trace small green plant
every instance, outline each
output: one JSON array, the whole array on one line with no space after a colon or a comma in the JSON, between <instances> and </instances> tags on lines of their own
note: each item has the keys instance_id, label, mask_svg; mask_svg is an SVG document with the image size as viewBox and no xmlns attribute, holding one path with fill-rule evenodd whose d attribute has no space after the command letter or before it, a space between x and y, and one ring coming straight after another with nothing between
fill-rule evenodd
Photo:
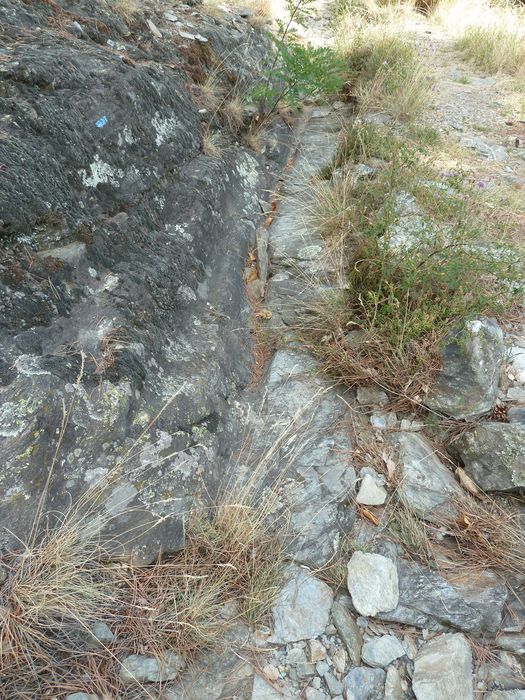
<instances>
[{"instance_id":1,"label":"small green plant","mask_svg":"<svg viewBox=\"0 0 525 700\"><path fill-rule=\"evenodd\" d=\"M293 22L304 24L311 14L311 5L314 0L285 0L289 18L288 22L277 21L278 27L277 37L271 36L275 50L273 58L266 68L263 81L252 90L250 96L252 100L259 104L260 113L267 118L274 114L281 103L296 109L306 97L314 98L336 94L343 86L346 66L341 57L330 48L305 45L299 42L293 30Z\"/></svg>"},{"instance_id":2,"label":"small green plant","mask_svg":"<svg viewBox=\"0 0 525 700\"><path fill-rule=\"evenodd\" d=\"M319 97L336 94L342 87L344 80L344 64L330 48L305 46L292 40L284 40L274 39L278 59L274 67L270 68L266 74L266 81L252 91L252 97L261 107L261 112L267 115L273 114L280 104L284 103L293 108L297 108L305 97Z\"/></svg>"}]
</instances>

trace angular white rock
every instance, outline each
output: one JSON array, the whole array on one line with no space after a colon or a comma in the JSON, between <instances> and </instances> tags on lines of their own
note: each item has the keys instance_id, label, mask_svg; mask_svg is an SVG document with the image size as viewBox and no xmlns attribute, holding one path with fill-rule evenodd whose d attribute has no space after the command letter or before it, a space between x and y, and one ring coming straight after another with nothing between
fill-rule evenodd
<instances>
[{"instance_id":1,"label":"angular white rock","mask_svg":"<svg viewBox=\"0 0 525 700\"><path fill-rule=\"evenodd\" d=\"M386 667L395 660L405 655L406 651L400 641L394 635L383 635L364 644L362 648L362 660L368 665L374 667Z\"/></svg>"},{"instance_id":2,"label":"angular white rock","mask_svg":"<svg viewBox=\"0 0 525 700\"><path fill-rule=\"evenodd\" d=\"M357 497L356 498L357 503L364 505L382 505L386 501L387 493L384 487L377 483L377 481L370 474L365 474L362 480Z\"/></svg>"},{"instance_id":3,"label":"angular white rock","mask_svg":"<svg viewBox=\"0 0 525 700\"><path fill-rule=\"evenodd\" d=\"M279 644L314 638L322 634L329 622L330 611L333 600L333 593L328 585L311 575L308 570L293 565L288 568L288 582L281 590L272 609L274 621L274 631L268 642Z\"/></svg>"},{"instance_id":4,"label":"angular white rock","mask_svg":"<svg viewBox=\"0 0 525 700\"><path fill-rule=\"evenodd\" d=\"M387 612L397 607L399 600L398 576L396 567L393 562L382 555L357 551L352 556L348 564L347 586L351 596L353 605L360 614L366 616L373 616L380 612Z\"/></svg>"}]
</instances>

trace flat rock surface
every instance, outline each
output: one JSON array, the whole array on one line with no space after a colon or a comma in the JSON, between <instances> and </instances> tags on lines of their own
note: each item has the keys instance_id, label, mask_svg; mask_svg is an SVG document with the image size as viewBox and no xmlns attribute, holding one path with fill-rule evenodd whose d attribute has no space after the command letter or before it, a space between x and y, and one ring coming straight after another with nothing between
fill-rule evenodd
<instances>
[{"instance_id":1,"label":"flat rock surface","mask_svg":"<svg viewBox=\"0 0 525 700\"><path fill-rule=\"evenodd\" d=\"M374 616L379 612L393 610L397 606L399 599L398 576L396 568L392 561L381 555L356 551L348 563L347 585L355 608L361 615Z\"/></svg>"},{"instance_id":2,"label":"flat rock surface","mask_svg":"<svg viewBox=\"0 0 525 700\"><path fill-rule=\"evenodd\" d=\"M433 446L424 436L413 432L398 432L389 436L388 440L396 449L396 456L401 472L401 480L396 493L407 507L420 517L431 522L441 520L445 517L454 517L455 511L452 502L454 497L461 496L463 492L449 468L439 459Z\"/></svg>"},{"instance_id":3,"label":"flat rock surface","mask_svg":"<svg viewBox=\"0 0 525 700\"><path fill-rule=\"evenodd\" d=\"M333 593L329 586L312 575L309 571L297 566L291 565L286 574L288 581L281 590L272 609L274 624L273 633L269 640L273 643L282 644L315 637L323 633L329 621L330 610L333 602Z\"/></svg>"},{"instance_id":4,"label":"flat rock surface","mask_svg":"<svg viewBox=\"0 0 525 700\"><path fill-rule=\"evenodd\" d=\"M423 645L416 657L414 663L413 690L417 700L450 700L454 698L465 700L473 700L472 655L467 639L462 634L447 634L436 638Z\"/></svg>"},{"instance_id":5,"label":"flat rock surface","mask_svg":"<svg viewBox=\"0 0 525 700\"><path fill-rule=\"evenodd\" d=\"M507 599L507 590L500 580L490 575L481 577L478 581L474 577L462 587L462 581L455 586L441 576L416 562L401 559L396 563L399 580L399 605L393 610L378 614L381 619L437 630L448 626L468 632L488 631L495 634L501 621L503 609Z\"/></svg>"}]
</instances>

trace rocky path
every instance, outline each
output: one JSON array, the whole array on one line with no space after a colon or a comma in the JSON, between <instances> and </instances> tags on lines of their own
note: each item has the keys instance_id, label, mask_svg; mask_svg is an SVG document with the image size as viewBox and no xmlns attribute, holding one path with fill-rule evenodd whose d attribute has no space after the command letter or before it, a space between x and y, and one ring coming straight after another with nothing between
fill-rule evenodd
<instances>
[{"instance_id":1,"label":"rocky path","mask_svg":"<svg viewBox=\"0 0 525 700\"><path fill-rule=\"evenodd\" d=\"M285 576L272 609L272 622L250 631L234 605L225 606L220 615L231 621L224 650L204 650L182 671L174 664L161 668L141 652L128 658L145 682L140 689L130 685L129 697L145 700L507 700L524 700L525 580L517 574L508 581L488 568L429 565L424 558L390 535L388 504L396 498L415 516L411 522L440 543L448 535L440 524L443 514L455 516L454 504L464 493L450 466L423 431L423 423L391 410L386 393L365 386L349 392L322 377L316 360L297 343L292 329L306 303L320 291L338 288L340 268L308 219L316 173L333 158L341 133L352 117L346 105L337 102L328 106L309 105L303 112L296 151L276 199L276 209L257 232L258 280L245 275L257 317L282 339L257 387L231 400L237 418L227 430L212 429L230 445L236 426L244 420L248 445L234 467L239 481L261 477L273 519L287 515ZM466 471L485 489L512 493L525 486L525 328L503 329L492 319L477 319L471 324L472 340L444 355L445 372L435 410L454 419L473 418L473 424L457 444ZM524 128L510 106L512 95L504 81L472 71L452 50L452 40L432 24L414 18L407 31L435 75L433 99L422 120L443 132L451 146L450 167L466 166L503 214L525 185ZM236 314L209 319L217 303L211 273L193 289L183 285L177 294L183 295L199 339L182 358L181 346L174 346L173 357L188 364L203 395L216 380L215 361L234 357L245 308L240 275L237 222L242 198L251 193L246 210L255 209L257 187L252 174L263 171L265 161L248 155L240 162L226 160L194 168L202 193L215 181L236 194L216 229L231 231L224 247L206 251L205 261L235 264L239 288L229 301ZM305 37L315 45L330 45L329 3L320 0ZM194 223L188 203L188 220L171 221L163 235L192 240ZM383 459L382 472L364 465L357 455L363 444ZM202 421L199 412L194 420L196 441L222 409L219 405ZM508 422L483 421L495 404L503 407ZM217 342L215 324L228 319L228 342ZM71 693L66 700L101 700L100 694ZM220 441L198 473L204 472L222 450ZM236 275L220 265L220 285ZM201 345L203 332L210 355L190 350ZM393 465L402 477L395 483L387 477ZM204 323L195 315L198 303L206 310ZM172 382L178 375L170 364L165 377ZM215 218L203 208L198 222ZM113 223L123 227L127 220L119 215ZM192 267L182 259L181 270ZM223 190L216 194L222 206Z\"/></svg>"},{"instance_id":2,"label":"rocky path","mask_svg":"<svg viewBox=\"0 0 525 700\"><path fill-rule=\"evenodd\" d=\"M505 189L520 193L525 186L525 115L523 111L522 95L514 89L509 78L486 74L464 61L454 48L454 39L437 25L419 20L411 25L412 37L420 52L422 60L429 66L434 78L431 102L422 120L445 134L460 148L456 155L459 163L479 177L479 185L500 195L500 199L505 200Z\"/></svg>"},{"instance_id":3,"label":"rocky path","mask_svg":"<svg viewBox=\"0 0 525 700\"><path fill-rule=\"evenodd\" d=\"M274 627L266 631L266 643L272 651L254 679L251 700L286 698L367 700L412 698L444 700L478 698L516 700L525 697L525 683L519 657L525 649L520 578L512 592L494 571L442 573L407 558L407 552L369 523L365 513L386 501L386 485L381 475L365 467L356 474L349 435L356 418L369 423L365 438L393 447L404 477L397 494L419 516L433 523L463 493L448 466L437 456L431 442L420 432L421 424L389 411L384 393L366 389L344 393L320 379L314 359L303 352L290 335L290 343L274 355L262 389L261 440L266 450L282 438L282 448L276 451L271 481L279 483L280 507L290 509L292 538L287 581L273 609ZM519 192L525 184L525 154L518 112L512 111L513 95L505 81L476 72L453 51L451 38L429 23L419 19L410 25L410 35L434 74L433 99L421 120L444 133L455 160L450 167L464 167L503 208L508 193ZM294 166L285 183L277 214L269 230L270 274L264 305L272 314L272 325L286 333L297 319L297 312L320 288L337 285L337 270L327 254L324 241L312 229L307 217L312 178L333 154L342 124L349 118L342 105L311 109ZM480 400L503 405L525 396L520 373L522 350L520 328L505 333L493 322L480 318L478 334L454 371L462 373L467 404ZM327 585L325 571L349 537L356 549L348 564L348 577L344 591ZM479 431L502 432L498 439L511 441L510 434L518 428L484 423ZM498 464L498 445L488 438L482 448ZM477 365L481 354L488 371L480 381ZM268 231L259 232L259 249L264 249ZM508 365L505 347L511 345L511 361ZM519 405L511 405L510 411L520 412Z\"/></svg>"}]
</instances>

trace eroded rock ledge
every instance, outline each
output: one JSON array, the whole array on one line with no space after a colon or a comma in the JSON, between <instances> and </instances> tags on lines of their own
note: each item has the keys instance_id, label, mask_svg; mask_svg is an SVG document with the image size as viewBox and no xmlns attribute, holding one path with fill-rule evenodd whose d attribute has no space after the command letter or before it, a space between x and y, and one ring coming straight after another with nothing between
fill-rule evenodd
<instances>
[{"instance_id":1,"label":"eroded rock ledge","mask_svg":"<svg viewBox=\"0 0 525 700\"><path fill-rule=\"evenodd\" d=\"M263 35L234 13L216 20L189 6L157 3L154 10L124 18L107 4L90 0L49 2L6 0L0 9L0 307L3 321L0 330L0 547L8 547L28 533L37 501L49 476L58 439L61 443L51 475L47 509L63 513L86 489L111 473L119 477L106 484L106 507L115 515L133 508L133 551L137 562L149 561L161 551L180 548L183 534L169 515L184 512L202 484L212 494L235 444L237 413L235 395L249 382L250 344L242 265L265 207L264 199L286 158L290 129L277 123L260 154L246 148L228 133L220 159L202 154L203 133L217 127L213 113L203 111L199 98L206 78L246 91L267 48ZM129 515L113 521L114 531L130 529Z\"/></svg>"}]
</instances>

